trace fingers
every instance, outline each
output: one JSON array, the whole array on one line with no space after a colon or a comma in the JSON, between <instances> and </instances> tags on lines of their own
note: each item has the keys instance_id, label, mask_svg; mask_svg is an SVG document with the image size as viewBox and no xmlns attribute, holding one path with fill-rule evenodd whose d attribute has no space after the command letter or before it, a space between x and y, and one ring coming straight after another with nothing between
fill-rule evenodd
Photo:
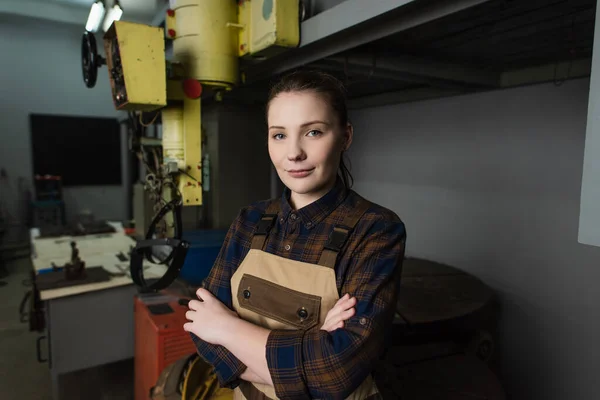
<instances>
[{"instance_id":1,"label":"fingers","mask_svg":"<svg viewBox=\"0 0 600 400\"><path fill-rule=\"evenodd\" d=\"M198 300L190 300L188 304L188 308L192 310L197 310L202 306L202 302L201 302Z\"/></svg>"},{"instance_id":2,"label":"fingers","mask_svg":"<svg viewBox=\"0 0 600 400\"><path fill-rule=\"evenodd\" d=\"M345 321L353 317L356 313L355 307L357 303L356 297L352 297L348 294L346 294L338 300L334 306L328 313L325 321L321 329L330 332L343 328L345 325Z\"/></svg>"},{"instance_id":3,"label":"fingers","mask_svg":"<svg viewBox=\"0 0 600 400\"><path fill-rule=\"evenodd\" d=\"M344 311L340 314L340 318L344 321L348 320L350 318L355 315L355 311L356 312L354 308L351 308Z\"/></svg>"},{"instance_id":4,"label":"fingers","mask_svg":"<svg viewBox=\"0 0 600 400\"><path fill-rule=\"evenodd\" d=\"M342 329L345 325L344 321L340 321L336 323L333 323L329 321L325 323L321 329L322 330L324 330L330 333L338 329Z\"/></svg>"},{"instance_id":5,"label":"fingers","mask_svg":"<svg viewBox=\"0 0 600 400\"><path fill-rule=\"evenodd\" d=\"M343 309L348 309L356 306L357 302L357 298L353 297L343 302Z\"/></svg>"},{"instance_id":6,"label":"fingers","mask_svg":"<svg viewBox=\"0 0 600 400\"><path fill-rule=\"evenodd\" d=\"M214 297L211 292L203 288L201 288L197 290L196 293L197 296L200 301L209 301Z\"/></svg>"},{"instance_id":7,"label":"fingers","mask_svg":"<svg viewBox=\"0 0 600 400\"><path fill-rule=\"evenodd\" d=\"M346 294L339 299L336 303L336 305L340 304L350 299L350 295L348 293Z\"/></svg>"},{"instance_id":8,"label":"fingers","mask_svg":"<svg viewBox=\"0 0 600 400\"><path fill-rule=\"evenodd\" d=\"M196 295L198 298L198 300L190 300L188 304L189 309L198 310L202 303L209 302L213 301L215 298L213 294L209 291L203 288L201 288L196 291Z\"/></svg>"},{"instance_id":9,"label":"fingers","mask_svg":"<svg viewBox=\"0 0 600 400\"><path fill-rule=\"evenodd\" d=\"M349 309L355 306L357 302L356 298L354 297L350 297L350 295L346 294L336 302L336 303L332 310L334 312L341 312Z\"/></svg>"},{"instance_id":10,"label":"fingers","mask_svg":"<svg viewBox=\"0 0 600 400\"><path fill-rule=\"evenodd\" d=\"M187 311L185 315L186 319L189 321L193 321L195 318L196 313L193 311Z\"/></svg>"},{"instance_id":11,"label":"fingers","mask_svg":"<svg viewBox=\"0 0 600 400\"><path fill-rule=\"evenodd\" d=\"M336 305L338 305L356 302L356 298L355 297L351 297L349 294L345 294L344 296L339 299L336 303Z\"/></svg>"},{"instance_id":12,"label":"fingers","mask_svg":"<svg viewBox=\"0 0 600 400\"><path fill-rule=\"evenodd\" d=\"M326 320L322 328L330 332L336 329L343 328L345 324L344 323L349 319L354 316L356 312L354 308L349 309L342 312L331 315Z\"/></svg>"}]
</instances>

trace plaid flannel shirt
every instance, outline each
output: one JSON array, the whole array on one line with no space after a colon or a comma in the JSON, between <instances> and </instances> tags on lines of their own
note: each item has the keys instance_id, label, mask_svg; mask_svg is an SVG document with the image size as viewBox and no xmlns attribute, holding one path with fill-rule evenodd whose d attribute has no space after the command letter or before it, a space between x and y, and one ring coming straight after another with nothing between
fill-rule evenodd
<instances>
[{"instance_id":1,"label":"plaid flannel shirt","mask_svg":"<svg viewBox=\"0 0 600 400\"><path fill-rule=\"evenodd\" d=\"M405 226L398 216L390 210L373 204L356 225L339 255L335 269L337 286L340 296L348 293L357 298L356 314L345 323L345 327L331 333L315 328L307 331L295 330L272 330L267 341L266 358L277 396L286 399L326 398L343 399L353 392L371 372L386 346L386 332L391 326L399 287L406 237ZM337 185L327 194L317 201L299 210L293 210L288 202L290 191L286 189L281 199L260 202L242 209L228 231L220 253L203 286L232 309L231 278L250 248L254 230L271 201L281 201L281 211L265 245L265 251L282 257L313 264L317 263L329 234L335 225L341 223L347 212L352 209L358 197L354 191L348 190L338 181ZM200 355L213 366L221 385L233 388L239 384L239 377L247 367L224 347L209 344L191 334Z\"/></svg>"}]
</instances>

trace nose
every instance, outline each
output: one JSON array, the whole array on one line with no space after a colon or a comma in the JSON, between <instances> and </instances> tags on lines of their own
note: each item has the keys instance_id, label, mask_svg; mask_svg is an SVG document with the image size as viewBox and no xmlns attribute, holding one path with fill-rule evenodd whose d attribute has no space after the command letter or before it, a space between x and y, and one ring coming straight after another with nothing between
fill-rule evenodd
<instances>
[{"instance_id":1,"label":"nose","mask_svg":"<svg viewBox=\"0 0 600 400\"><path fill-rule=\"evenodd\" d=\"M287 153L288 151L287 157L289 161L301 161L305 159L306 158L306 154L303 149L299 140L291 140L288 142L288 146Z\"/></svg>"}]
</instances>

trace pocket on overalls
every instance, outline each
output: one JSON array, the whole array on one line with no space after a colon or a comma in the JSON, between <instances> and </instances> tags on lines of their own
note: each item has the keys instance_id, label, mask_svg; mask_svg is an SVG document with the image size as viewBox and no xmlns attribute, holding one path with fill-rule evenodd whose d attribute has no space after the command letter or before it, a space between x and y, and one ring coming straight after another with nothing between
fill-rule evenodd
<instances>
[{"instance_id":1,"label":"pocket on overalls","mask_svg":"<svg viewBox=\"0 0 600 400\"><path fill-rule=\"evenodd\" d=\"M300 292L258 277L247 274L243 274L238 290L237 297L240 307L256 313L262 316L278 321L287 325L292 329L296 329L307 330L315 326L319 321L320 313L321 297Z\"/></svg>"}]
</instances>

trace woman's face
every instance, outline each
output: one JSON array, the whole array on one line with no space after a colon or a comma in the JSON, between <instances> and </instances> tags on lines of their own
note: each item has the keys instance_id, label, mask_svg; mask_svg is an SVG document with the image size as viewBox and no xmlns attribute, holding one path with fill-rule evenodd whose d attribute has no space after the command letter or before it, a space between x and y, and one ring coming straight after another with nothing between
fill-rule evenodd
<instances>
[{"instance_id":1,"label":"woman's face","mask_svg":"<svg viewBox=\"0 0 600 400\"><path fill-rule=\"evenodd\" d=\"M342 151L349 147L352 137L352 126L342 128L332 108L323 98L313 91L279 93L271 102L268 111L268 120L269 134L268 145L270 157L282 182L291 190L292 202L297 209L321 198L335 183Z\"/></svg>"}]
</instances>

